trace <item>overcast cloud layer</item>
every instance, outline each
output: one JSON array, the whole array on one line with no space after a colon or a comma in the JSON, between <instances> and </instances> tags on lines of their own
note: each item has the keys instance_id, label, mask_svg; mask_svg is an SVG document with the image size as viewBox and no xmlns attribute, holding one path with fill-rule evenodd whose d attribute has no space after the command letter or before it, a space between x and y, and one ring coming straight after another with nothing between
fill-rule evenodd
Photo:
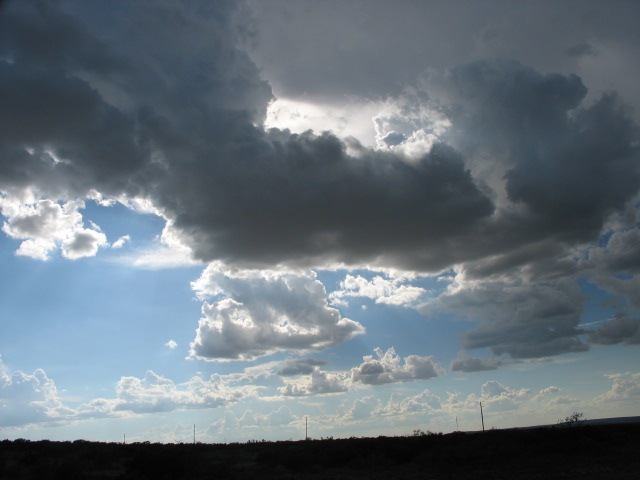
<instances>
[{"instance_id":1,"label":"overcast cloud layer","mask_svg":"<svg viewBox=\"0 0 640 480\"><path fill-rule=\"evenodd\" d=\"M381 303L416 306L427 315L447 311L479 322L459 338L464 350L488 348L496 357L533 358L586 350L593 344L638 344L638 194L640 187L639 131L624 90L590 93L590 86L566 64L590 72L583 62L612 43L591 44L572 37L562 54L567 63L551 58L544 67L528 67L523 58L538 64L533 49L513 61L505 44L481 55L508 28L502 24L486 30L468 59L459 53L467 47L462 40L423 66L409 52L359 91L363 98L374 98L388 107L375 118L377 148L327 131L297 133L265 126L266 110L275 98L266 66L262 74L254 59L267 63L269 52L250 45L269 33L257 33L245 6L230 2L115 1L105 13L98 2L12 1L3 6L0 19L0 199L4 234L22 241L16 253L44 261L58 251L69 260L95 255L110 244L98 225L84 222L80 211L88 200L144 205L167 220L163 239L188 250L194 259L210 264L194 287L204 304L190 356L208 360L250 360L279 351L304 354L336 346L365 332L363 325L342 316L334 306L353 296L374 298ZM425 290L382 277L374 283L349 275L331 299L311 270L336 267L402 270L406 275L449 274L449 283L443 295L424 299ZM391 351L354 369L352 380L372 385L438 375L430 357L409 356L400 367ZM588 331L580 325L586 299L577 282L583 277L627 301L615 319ZM354 49L334 64L335 82L324 76L315 94L337 100L355 92L352 63L367 38L347 39ZM344 390L346 378L331 377L310 362L311 383L284 386L291 395ZM274 86L295 96L298 80L312 91L314 70L292 71L275 61ZM452 370L475 371L497 368L502 362L462 357L452 365ZM123 400L136 405L135 385L123 386ZM403 2L394 14L406 19L412 2ZM315 51L318 69L324 69L322 51ZM482 6L483 15L491 15L493 2ZM377 61L359 56L363 68ZM149 376L145 385L164 385ZM467 12L456 21L468 23Z\"/></svg>"}]
</instances>

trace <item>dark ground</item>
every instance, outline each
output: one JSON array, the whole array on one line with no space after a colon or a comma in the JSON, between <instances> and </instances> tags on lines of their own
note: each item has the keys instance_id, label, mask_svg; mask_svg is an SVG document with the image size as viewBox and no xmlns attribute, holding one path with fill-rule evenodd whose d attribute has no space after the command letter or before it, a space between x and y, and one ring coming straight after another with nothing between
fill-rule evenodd
<instances>
[{"instance_id":1,"label":"dark ground","mask_svg":"<svg viewBox=\"0 0 640 480\"><path fill-rule=\"evenodd\" d=\"M291 442L254 442L243 444L218 444L174 445L141 443L124 445L115 443L27 441L0 441L0 479L166 479L179 480L260 478L265 479L315 479L324 478L347 479L357 478L380 479L536 479L569 478L592 479L640 479L640 424L627 424L499 430L471 433L430 434L417 436L315 440Z\"/></svg>"}]
</instances>

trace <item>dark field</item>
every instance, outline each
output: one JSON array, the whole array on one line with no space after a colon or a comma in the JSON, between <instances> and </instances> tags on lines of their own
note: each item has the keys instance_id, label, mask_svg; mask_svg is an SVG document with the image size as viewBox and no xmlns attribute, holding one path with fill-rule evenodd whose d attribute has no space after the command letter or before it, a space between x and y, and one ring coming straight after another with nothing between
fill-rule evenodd
<instances>
[{"instance_id":1,"label":"dark field","mask_svg":"<svg viewBox=\"0 0 640 480\"><path fill-rule=\"evenodd\" d=\"M339 479L362 478L386 479L395 478L446 479L540 479L563 478L598 479L640 479L640 423L610 425L589 425L566 428L559 427L516 430L496 430L474 433L431 434L416 436L315 440L291 442L255 442L243 444L204 444L188 445L95 443L83 441L67 442L0 441L0 478L5 479L223 479L227 478L296 479L334 478Z\"/></svg>"}]
</instances>

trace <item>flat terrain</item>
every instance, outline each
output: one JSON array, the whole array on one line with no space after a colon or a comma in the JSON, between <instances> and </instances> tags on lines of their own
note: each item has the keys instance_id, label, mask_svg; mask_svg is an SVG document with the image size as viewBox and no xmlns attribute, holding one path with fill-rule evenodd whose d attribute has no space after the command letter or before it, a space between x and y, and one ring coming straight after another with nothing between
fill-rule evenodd
<instances>
[{"instance_id":1,"label":"flat terrain","mask_svg":"<svg viewBox=\"0 0 640 480\"><path fill-rule=\"evenodd\" d=\"M187 480L238 478L283 479L356 478L391 479L395 478L446 479L539 479L562 478L599 479L637 479L640 471L640 423L503 430L470 433L430 434L406 437L391 437L314 440L291 442L254 442L243 444L217 444L175 445L142 443L125 445L112 443L28 441L0 441L0 479L183 479Z\"/></svg>"}]
</instances>

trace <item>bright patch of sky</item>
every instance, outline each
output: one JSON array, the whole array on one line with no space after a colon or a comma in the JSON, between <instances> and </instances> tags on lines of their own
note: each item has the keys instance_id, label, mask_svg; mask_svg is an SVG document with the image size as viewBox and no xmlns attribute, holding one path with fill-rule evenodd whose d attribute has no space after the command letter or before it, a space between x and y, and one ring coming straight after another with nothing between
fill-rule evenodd
<instances>
[{"instance_id":1,"label":"bright patch of sky","mask_svg":"<svg viewBox=\"0 0 640 480\"><path fill-rule=\"evenodd\" d=\"M353 100L337 106L318 104L296 100L291 100L284 98L277 98L269 104L264 124L266 128L288 129L294 133L302 133L307 130L312 130L317 132L330 131L343 138L354 137L367 146L374 146L376 132L372 118L384 108L383 102L374 102L359 100Z\"/></svg>"}]
</instances>

